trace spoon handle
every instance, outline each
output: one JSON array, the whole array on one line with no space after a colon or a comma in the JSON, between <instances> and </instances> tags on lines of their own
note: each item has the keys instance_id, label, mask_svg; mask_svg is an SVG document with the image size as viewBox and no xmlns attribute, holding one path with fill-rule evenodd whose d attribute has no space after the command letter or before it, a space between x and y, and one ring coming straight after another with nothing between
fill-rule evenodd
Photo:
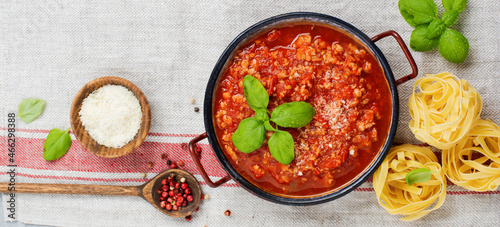
<instances>
[{"instance_id":1,"label":"spoon handle","mask_svg":"<svg viewBox=\"0 0 500 227\"><path fill-rule=\"evenodd\" d=\"M89 185L67 184L44 184L22 183L15 183L15 185L10 185L10 183L0 183L0 192L7 193L34 193L57 194L80 194L103 195L111 195L134 196L140 196L140 188L137 186L122 186L100 185ZM12 190L13 187L16 190Z\"/></svg>"}]
</instances>

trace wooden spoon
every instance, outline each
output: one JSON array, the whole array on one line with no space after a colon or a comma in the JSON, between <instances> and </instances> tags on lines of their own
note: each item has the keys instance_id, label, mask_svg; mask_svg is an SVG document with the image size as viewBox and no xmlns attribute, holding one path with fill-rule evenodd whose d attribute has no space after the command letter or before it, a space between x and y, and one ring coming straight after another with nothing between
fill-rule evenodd
<instances>
[{"instance_id":1,"label":"wooden spoon","mask_svg":"<svg viewBox=\"0 0 500 227\"><path fill-rule=\"evenodd\" d=\"M201 191L199 183L193 175L186 171L178 169L170 169L159 174L144 184L139 186L122 186L100 185L57 184L46 184L24 183L15 183L15 191L8 191L9 183L0 183L0 192L5 193L34 193L57 194L79 194L102 195L140 196L146 200L159 210L167 215L175 217L184 217L190 215L199 206L201 199ZM178 183L183 176L192 191L193 201L188 203L188 205L177 211L170 211L160 207L160 196L157 192L158 188L162 187L161 181L169 176L170 173L175 173L175 178Z\"/></svg>"}]
</instances>

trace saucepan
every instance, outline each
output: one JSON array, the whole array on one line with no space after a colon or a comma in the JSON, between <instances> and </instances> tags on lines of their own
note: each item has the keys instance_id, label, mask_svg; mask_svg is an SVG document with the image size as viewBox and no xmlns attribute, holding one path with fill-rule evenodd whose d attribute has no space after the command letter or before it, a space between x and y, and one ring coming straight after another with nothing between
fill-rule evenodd
<instances>
[{"instance_id":1,"label":"saucepan","mask_svg":"<svg viewBox=\"0 0 500 227\"><path fill-rule=\"evenodd\" d=\"M294 12L271 17L255 24L244 31L235 38L224 51L215 65L207 85L204 102L204 121L206 132L191 140L189 145L190 153L207 184L212 187L217 187L232 179L243 188L259 197L275 203L289 205L310 205L322 203L334 200L352 191L368 179L379 166L388 152L395 137L399 114L399 104L397 86L417 76L417 67L406 45L398 33L394 31L386 31L376 35L371 38L351 24L332 16L309 12ZM214 111L216 90L220 83L220 79L238 50L250 40L273 29L298 23L312 23L331 27L342 30L356 39L365 46L367 50L371 52L382 69L390 91L390 97L384 97L392 101L392 113L387 115L390 119L390 124L387 136L383 140L383 146L370 163L361 173L353 177L349 182L334 190L317 195L297 197L283 195L258 187L239 173L226 156L216 134L214 119ZM374 42L386 37L393 37L399 45L407 59L412 70L411 74L396 79L384 55ZM207 138L218 160L228 175L213 182L207 174L202 165L196 150L196 143Z\"/></svg>"}]
</instances>

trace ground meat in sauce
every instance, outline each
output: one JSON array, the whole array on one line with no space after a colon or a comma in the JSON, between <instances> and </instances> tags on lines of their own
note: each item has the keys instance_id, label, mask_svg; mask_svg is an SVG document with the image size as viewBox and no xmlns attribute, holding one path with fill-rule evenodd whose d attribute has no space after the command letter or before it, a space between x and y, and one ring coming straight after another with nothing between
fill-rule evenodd
<instances>
[{"instance_id":1,"label":"ground meat in sauce","mask_svg":"<svg viewBox=\"0 0 500 227\"><path fill-rule=\"evenodd\" d=\"M273 30L250 43L238 51L230 66L221 79L216 96L215 115L216 132L220 143L226 155L238 172L254 183L274 193L292 195L306 195L324 192L349 179L338 180L345 174L339 172L354 172L346 175L351 175L361 172L380 148L387 134L389 120L381 119L384 114L390 116L391 106L387 85L380 67L371 54L351 40L338 34L329 36L324 34L329 28L299 25L294 27ZM281 165L270 155L267 145L267 140L273 133L268 131L266 140L261 148L249 154L239 152L232 143L231 137L242 119L254 116L254 112L247 104L243 93L242 80L245 75L252 75L262 83L270 95L269 111L282 104L294 101L306 101L315 108L316 113L310 124L298 129L284 129L291 133L295 142L295 159L290 165ZM359 155L366 156L360 159Z\"/></svg>"}]
</instances>

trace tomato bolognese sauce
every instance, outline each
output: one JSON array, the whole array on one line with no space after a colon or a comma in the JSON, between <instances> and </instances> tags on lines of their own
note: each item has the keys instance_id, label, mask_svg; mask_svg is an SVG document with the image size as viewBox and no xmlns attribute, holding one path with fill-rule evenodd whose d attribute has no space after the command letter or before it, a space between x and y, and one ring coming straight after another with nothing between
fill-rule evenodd
<instances>
[{"instance_id":1,"label":"tomato bolognese sauce","mask_svg":"<svg viewBox=\"0 0 500 227\"><path fill-rule=\"evenodd\" d=\"M258 187L273 194L289 196L308 196L320 194L340 187L364 171L381 149L388 134L392 112L392 102L388 83L380 66L375 58L364 45L351 36L337 29L313 24L297 24L273 29L246 43L233 56L219 80L214 102L214 121L216 134L221 147L233 167L244 177ZM248 106L244 94L242 81L245 75L251 75L259 80L268 92L270 99L268 107L270 111L282 104L294 101L305 101L312 105L316 112L312 121L307 125L298 129L280 128L290 133L294 140L295 159L289 165L284 165L275 160L270 154L267 141L273 132L267 132L265 143L258 149L250 153L244 153L237 150L231 139L241 120L255 115L254 111Z\"/></svg>"}]
</instances>

